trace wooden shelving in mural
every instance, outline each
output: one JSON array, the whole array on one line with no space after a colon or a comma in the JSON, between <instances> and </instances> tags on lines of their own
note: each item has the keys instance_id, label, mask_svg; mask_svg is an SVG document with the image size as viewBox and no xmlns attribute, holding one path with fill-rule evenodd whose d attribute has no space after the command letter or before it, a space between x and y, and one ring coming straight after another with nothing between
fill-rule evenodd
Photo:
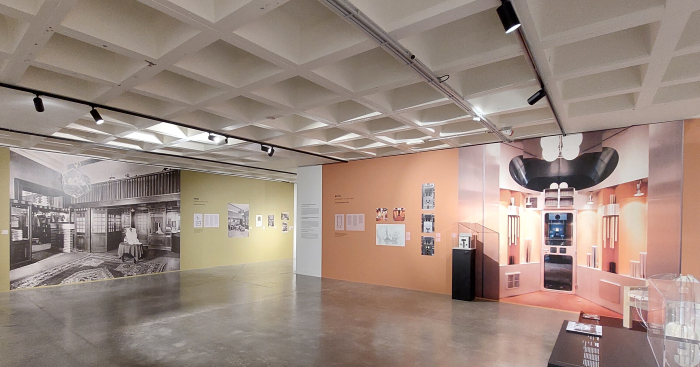
<instances>
[{"instance_id":1,"label":"wooden shelving in mural","mask_svg":"<svg viewBox=\"0 0 700 367\"><path fill-rule=\"evenodd\" d=\"M97 183L92 185L90 192L78 198L71 198L71 203L76 204L107 201L111 201L146 197L172 194L176 194L180 192L180 170L169 170L136 177Z\"/></svg>"},{"instance_id":2,"label":"wooden shelving in mural","mask_svg":"<svg viewBox=\"0 0 700 367\"><path fill-rule=\"evenodd\" d=\"M545 189L544 192L545 195L544 206L548 208L559 208L574 207L574 200L575 188L557 188L555 189Z\"/></svg>"}]
</instances>

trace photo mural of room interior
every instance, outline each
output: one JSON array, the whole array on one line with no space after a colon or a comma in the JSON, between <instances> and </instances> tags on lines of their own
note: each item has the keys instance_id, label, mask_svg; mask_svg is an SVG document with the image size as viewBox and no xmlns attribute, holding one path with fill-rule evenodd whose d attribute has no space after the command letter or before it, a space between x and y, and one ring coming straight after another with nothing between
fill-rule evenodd
<instances>
[{"instance_id":1,"label":"photo mural of room interior","mask_svg":"<svg viewBox=\"0 0 700 367\"><path fill-rule=\"evenodd\" d=\"M624 287L641 286L649 275L647 260L650 212L648 202L659 198L648 190L651 170L657 181L666 179L661 175L681 171L682 162L667 154L650 167L651 146L668 150L671 145L682 146L682 140L675 141L662 131L677 132L682 122L637 126L627 128L533 139L499 145L493 159L493 169L498 169L498 193L497 220L492 219L490 225L498 234L498 274L489 274L498 277L498 297L501 301L621 317L624 304ZM674 219L652 215L666 222ZM680 215L680 205L672 209ZM680 197L680 190L672 193Z\"/></svg>"},{"instance_id":2,"label":"photo mural of room interior","mask_svg":"<svg viewBox=\"0 0 700 367\"><path fill-rule=\"evenodd\" d=\"M650 275L679 272L681 264L681 219L684 121L674 121L608 130L471 146L445 150L323 166L323 228L322 273L324 277L447 294L452 294L453 249L468 244L475 253L475 297L506 302L618 317L624 313L625 289L641 285ZM362 213L370 219L381 208L404 208L403 220L388 225L405 224L405 245L385 246L375 241L374 236L387 225L384 217L365 233L334 227L336 216ZM370 178L383 175L394 177L393 185L379 186ZM426 208L425 185L429 185L433 204ZM424 256L425 240L430 241L430 256Z\"/></svg>"},{"instance_id":3,"label":"photo mural of room interior","mask_svg":"<svg viewBox=\"0 0 700 367\"><path fill-rule=\"evenodd\" d=\"M10 289L16 289L106 279L176 270L180 269L180 171L151 166L123 163L55 153L17 149L11 149L10 162L11 231L10 254Z\"/></svg>"}]
</instances>

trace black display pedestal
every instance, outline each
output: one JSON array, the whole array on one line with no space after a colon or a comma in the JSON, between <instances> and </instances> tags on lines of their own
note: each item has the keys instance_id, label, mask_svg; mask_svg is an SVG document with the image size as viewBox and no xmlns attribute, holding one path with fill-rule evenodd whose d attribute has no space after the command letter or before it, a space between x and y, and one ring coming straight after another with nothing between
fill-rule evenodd
<instances>
[{"instance_id":1,"label":"black display pedestal","mask_svg":"<svg viewBox=\"0 0 700 367\"><path fill-rule=\"evenodd\" d=\"M467 301L473 301L475 298L476 289L475 276L475 250L473 249L453 248L452 271L452 299Z\"/></svg>"}]
</instances>

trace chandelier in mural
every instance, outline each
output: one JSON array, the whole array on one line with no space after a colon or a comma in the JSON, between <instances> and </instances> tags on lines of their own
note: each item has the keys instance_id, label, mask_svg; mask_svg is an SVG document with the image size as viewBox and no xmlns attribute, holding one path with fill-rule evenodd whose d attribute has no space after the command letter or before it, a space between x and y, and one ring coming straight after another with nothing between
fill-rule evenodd
<instances>
[{"instance_id":1,"label":"chandelier in mural","mask_svg":"<svg viewBox=\"0 0 700 367\"><path fill-rule=\"evenodd\" d=\"M91 190L91 181L89 176L79 170L79 165L77 165L72 167L62 175L62 183L64 192L73 198L77 198L87 193Z\"/></svg>"}]
</instances>

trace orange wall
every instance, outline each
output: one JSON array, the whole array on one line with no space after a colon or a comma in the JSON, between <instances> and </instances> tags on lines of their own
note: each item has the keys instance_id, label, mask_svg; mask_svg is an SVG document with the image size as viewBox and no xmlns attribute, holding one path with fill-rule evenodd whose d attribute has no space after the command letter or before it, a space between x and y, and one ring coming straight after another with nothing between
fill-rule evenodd
<instances>
[{"instance_id":1,"label":"orange wall","mask_svg":"<svg viewBox=\"0 0 700 367\"><path fill-rule=\"evenodd\" d=\"M681 270L682 274L691 274L700 279L700 183L700 119L685 121L684 128L683 169L683 192L682 227Z\"/></svg>"},{"instance_id":2,"label":"orange wall","mask_svg":"<svg viewBox=\"0 0 700 367\"><path fill-rule=\"evenodd\" d=\"M457 232L458 212L458 149L446 150L328 165L323 165L323 224L322 277L447 294L451 294L451 248L457 246L451 235ZM410 236L405 247L376 246L375 211L377 207L389 209L389 221L382 224L405 224ZM421 213L435 213L436 229L441 235L441 242L435 242L435 256L421 256ZM335 232L334 227L334 214L359 214L365 213L366 224L364 232ZM421 211L421 185L425 183L435 183L436 207L434 211ZM404 222L394 222L391 216L394 207L406 207L406 218ZM336 197L345 198L336 204Z\"/></svg>"}]
</instances>

